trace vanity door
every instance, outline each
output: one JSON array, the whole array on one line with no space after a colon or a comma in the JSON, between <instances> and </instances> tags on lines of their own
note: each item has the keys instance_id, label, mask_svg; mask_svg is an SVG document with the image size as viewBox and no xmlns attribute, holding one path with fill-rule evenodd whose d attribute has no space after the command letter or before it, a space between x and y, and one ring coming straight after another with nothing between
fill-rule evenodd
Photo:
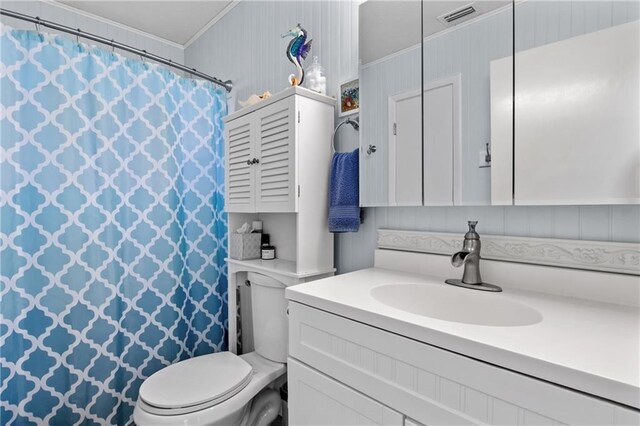
<instances>
[{"instance_id":1,"label":"vanity door","mask_svg":"<svg viewBox=\"0 0 640 426\"><path fill-rule=\"evenodd\" d=\"M296 426L311 425L318 426L327 425L338 426L342 425L347 426L355 425L364 426L402 426L404 420L401 414L330 378L289 357L288 362L289 410L289 423Z\"/></svg>"}]
</instances>

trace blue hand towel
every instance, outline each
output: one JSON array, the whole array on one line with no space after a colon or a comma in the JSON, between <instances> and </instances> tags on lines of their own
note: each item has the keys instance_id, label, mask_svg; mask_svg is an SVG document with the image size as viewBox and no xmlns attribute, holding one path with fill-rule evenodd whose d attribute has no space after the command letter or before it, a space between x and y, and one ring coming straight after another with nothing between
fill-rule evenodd
<instances>
[{"instance_id":1,"label":"blue hand towel","mask_svg":"<svg viewBox=\"0 0 640 426\"><path fill-rule=\"evenodd\" d=\"M346 153L334 153L332 160L331 176L329 192L329 230L334 233L351 232L357 232L360 224L359 191L359 150L357 149L352 152Z\"/></svg>"}]
</instances>

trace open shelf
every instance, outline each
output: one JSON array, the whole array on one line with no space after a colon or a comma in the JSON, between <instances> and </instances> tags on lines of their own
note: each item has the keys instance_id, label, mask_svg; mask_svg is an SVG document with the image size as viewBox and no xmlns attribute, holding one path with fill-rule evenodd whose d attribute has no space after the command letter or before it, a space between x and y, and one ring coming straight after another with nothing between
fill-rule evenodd
<instances>
[{"instance_id":1,"label":"open shelf","mask_svg":"<svg viewBox=\"0 0 640 426\"><path fill-rule=\"evenodd\" d=\"M239 260L227 258L227 262L229 263L259 271L276 273L285 276L296 278L303 278L331 273L335 272L335 268L331 268L326 270L310 271L298 273L296 262L282 259L264 260L259 259L247 260Z\"/></svg>"}]
</instances>

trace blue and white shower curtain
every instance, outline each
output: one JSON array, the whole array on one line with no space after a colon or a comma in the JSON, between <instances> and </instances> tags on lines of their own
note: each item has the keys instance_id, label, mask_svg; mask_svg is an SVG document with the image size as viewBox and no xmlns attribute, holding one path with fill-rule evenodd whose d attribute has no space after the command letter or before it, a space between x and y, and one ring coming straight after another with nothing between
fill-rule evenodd
<instances>
[{"instance_id":1,"label":"blue and white shower curtain","mask_svg":"<svg viewBox=\"0 0 640 426\"><path fill-rule=\"evenodd\" d=\"M226 349L227 308L226 251L226 216L223 210L223 152L222 119L226 112L225 92L205 82L182 78L165 69L64 38L0 27L1 140L0 211L0 309L0 424L126 424L130 419L141 382L158 369L185 358Z\"/></svg>"}]
</instances>

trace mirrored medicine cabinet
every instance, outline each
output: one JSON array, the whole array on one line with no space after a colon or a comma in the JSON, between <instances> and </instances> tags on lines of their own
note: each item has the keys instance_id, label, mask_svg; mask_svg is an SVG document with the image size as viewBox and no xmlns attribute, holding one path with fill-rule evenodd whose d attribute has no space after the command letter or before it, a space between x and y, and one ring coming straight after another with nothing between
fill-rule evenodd
<instances>
[{"instance_id":1,"label":"mirrored medicine cabinet","mask_svg":"<svg viewBox=\"0 0 640 426\"><path fill-rule=\"evenodd\" d=\"M569 1L527 0L514 3L510 1L458 1L368 0L359 6L361 205L368 206L537 205L598 204L640 204L640 3L633 1ZM375 152L367 153L369 144L378 147Z\"/></svg>"}]
</instances>

